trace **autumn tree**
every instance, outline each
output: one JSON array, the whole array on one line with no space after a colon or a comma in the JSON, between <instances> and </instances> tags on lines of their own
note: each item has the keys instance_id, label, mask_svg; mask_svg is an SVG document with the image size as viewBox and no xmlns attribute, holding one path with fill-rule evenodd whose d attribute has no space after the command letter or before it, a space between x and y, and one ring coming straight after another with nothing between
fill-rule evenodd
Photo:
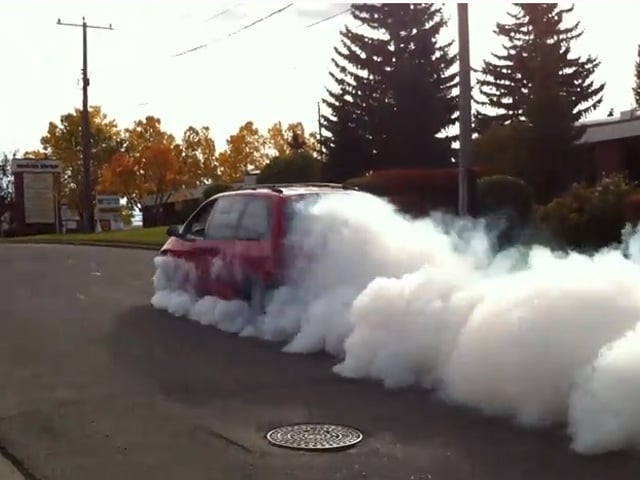
<instances>
[{"instance_id":1,"label":"autumn tree","mask_svg":"<svg viewBox=\"0 0 640 480\"><path fill-rule=\"evenodd\" d=\"M47 157L60 161L62 166L62 175L61 175L63 195L71 207L75 209L82 215L81 191L83 179L81 139L81 110L76 108L73 112L62 115L58 122L50 122L46 133L41 139L42 151ZM109 119L99 106L90 106L89 113L91 136L91 152L90 156L92 177L91 181L94 189L98 186L100 174L110 159L119 149L122 139L122 135L115 120Z\"/></svg>"},{"instance_id":2,"label":"autumn tree","mask_svg":"<svg viewBox=\"0 0 640 480\"><path fill-rule=\"evenodd\" d=\"M174 191L193 185L194 180L188 177L188 173L180 163L179 154L174 145L167 143L153 143L143 151L141 156L137 159L137 163L141 166L140 172L145 180L146 194L152 196L152 202L157 211L158 206L167 202Z\"/></svg>"},{"instance_id":3,"label":"autumn tree","mask_svg":"<svg viewBox=\"0 0 640 480\"><path fill-rule=\"evenodd\" d=\"M198 176L194 175L193 164L197 158L197 142L190 143L190 161L184 161L182 148L176 141L174 136L162 129L161 121L158 117L149 116L134 122L133 126L124 130L124 148L114 155L103 171L101 189L125 196L128 207L141 209L144 197L150 197L157 213L160 205L168 201L172 193L183 188L193 187L199 183ZM207 144L205 151L212 146L203 140L203 145Z\"/></svg>"},{"instance_id":4,"label":"autumn tree","mask_svg":"<svg viewBox=\"0 0 640 480\"><path fill-rule=\"evenodd\" d=\"M324 127L329 134L326 139L327 165L328 176L335 180L344 180L352 176L361 175L372 169L415 167L440 167L450 165L454 153L451 146L452 138L446 136L447 130L455 123L457 111L455 56L451 51L451 42L442 41L441 36L447 24L440 5L424 3L407 3L403 4L351 4L351 14L354 20L367 27L367 34L345 27L341 34L341 46L335 49L334 70L331 75L338 88L328 91L328 98L323 102L330 112L322 118Z\"/></svg>"},{"instance_id":5,"label":"autumn tree","mask_svg":"<svg viewBox=\"0 0 640 480\"><path fill-rule=\"evenodd\" d=\"M305 150L313 154L317 154L319 148L317 136L316 132L306 133L304 126L301 122L290 123L284 129L281 121L277 121L268 129L267 133L268 149L276 156L285 156L300 150Z\"/></svg>"},{"instance_id":6,"label":"autumn tree","mask_svg":"<svg viewBox=\"0 0 640 480\"><path fill-rule=\"evenodd\" d=\"M637 108L640 108L640 44L637 49L637 58L635 64L635 69L633 93L635 101Z\"/></svg>"},{"instance_id":7,"label":"autumn tree","mask_svg":"<svg viewBox=\"0 0 640 480\"><path fill-rule=\"evenodd\" d=\"M248 121L239 128L238 132L230 136L227 141L227 148L218 155L218 166L220 179L225 182L234 182L241 181L244 175L251 170L259 170L267 163L267 139L259 130L252 121Z\"/></svg>"},{"instance_id":8,"label":"autumn tree","mask_svg":"<svg viewBox=\"0 0 640 480\"><path fill-rule=\"evenodd\" d=\"M25 158L40 160L43 160L48 158L47 154L44 151L40 150L29 150L31 151L26 151L22 156Z\"/></svg>"},{"instance_id":9,"label":"autumn tree","mask_svg":"<svg viewBox=\"0 0 640 480\"><path fill-rule=\"evenodd\" d=\"M8 210L13 198L13 180L10 168L11 166L11 157L4 152L0 157L0 216L4 214Z\"/></svg>"},{"instance_id":10,"label":"autumn tree","mask_svg":"<svg viewBox=\"0 0 640 480\"><path fill-rule=\"evenodd\" d=\"M477 128L483 133L493 124L505 125L514 122L522 122L529 128L520 141L521 149L530 155L519 174L534 187L542 201L558 193L570 179L573 169L570 161L573 144L584 134L584 127L577 123L601 104L604 84L595 84L593 77L600 63L594 56L580 57L571 54L572 44L583 35L578 22L566 25L566 21L574 6L563 8L556 4L515 4L509 23L497 23L496 32L502 41L504 51L485 61L478 81L484 109L477 117Z\"/></svg>"},{"instance_id":11,"label":"autumn tree","mask_svg":"<svg viewBox=\"0 0 640 480\"><path fill-rule=\"evenodd\" d=\"M219 177L215 142L211 137L210 128L205 126L200 128L189 126L184 132L180 146L180 160L185 170L185 175L198 185L208 184L217 180Z\"/></svg>"}]
</instances>

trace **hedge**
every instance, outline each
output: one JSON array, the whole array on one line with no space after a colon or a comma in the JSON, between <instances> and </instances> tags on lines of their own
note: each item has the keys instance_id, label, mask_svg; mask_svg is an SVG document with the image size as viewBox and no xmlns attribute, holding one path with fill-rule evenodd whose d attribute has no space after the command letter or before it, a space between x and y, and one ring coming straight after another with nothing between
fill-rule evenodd
<instances>
[{"instance_id":1,"label":"hedge","mask_svg":"<svg viewBox=\"0 0 640 480\"><path fill-rule=\"evenodd\" d=\"M444 169L406 169L375 171L368 175L351 179L344 183L350 186L356 187L364 191L387 198L408 213L421 216L435 210L457 211L458 203L458 192L459 172L457 168L448 168ZM469 210L472 214L476 212L476 186L478 178L487 174L487 171L475 168L469 171L468 186Z\"/></svg>"}]
</instances>

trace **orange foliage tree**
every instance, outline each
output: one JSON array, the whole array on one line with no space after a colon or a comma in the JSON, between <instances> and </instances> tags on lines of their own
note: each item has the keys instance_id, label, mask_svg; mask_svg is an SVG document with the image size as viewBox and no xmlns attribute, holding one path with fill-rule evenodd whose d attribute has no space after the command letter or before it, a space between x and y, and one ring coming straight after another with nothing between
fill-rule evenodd
<instances>
[{"instance_id":1,"label":"orange foliage tree","mask_svg":"<svg viewBox=\"0 0 640 480\"><path fill-rule=\"evenodd\" d=\"M26 151L22 156L21 154L22 157L32 159L39 160L43 160L48 158L46 153L41 150L29 150L31 151Z\"/></svg>"},{"instance_id":2,"label":"orange foliage tree","mask_svg":"<svg viewBox=\"0 0 640 480\"><path fill-rule=\"evenodd\" d=\"M268 148L273 156L284 157L301 150L303 150L313 154L318 152L319 144L316 132L306 133L304 125L300 122L290 123L284 129L282 122L278 121L271 126L267 131L267 136Z\"/></svg>"},{"instance_id":3,"label":"orange foliage tree","mask_svg":"<svg viewBox=\"0 0 640 480\"><path fill-rule=\"evenodd\" d=\"M83 178L81 147L81 110L76 108L73 112L61 115L58 122L50 122L46 133L40 140L42 152L30 152L37 158L46 156L61 162L62 168L62 194L72 208L82 214L82 204L80 196ZM122 135L116 122L108 117L99 106L91 106L89 110L90 126L92 136L90 157L92 176L91 181L94 188L100 184L100 174L113 155L117 152L122 142Z\"/></svg>"},{"instance_id":4,"label":"orange foliage tree","mask_svg":"<svg viewBox=\"0 0 640 480\"><path fill-rule=\"evenodd\" d=\"M130 208L141 208L145 197L151 197L152 203L157 213L160 205L168 201L176 190L196 186L201 180L194 173L193 160L185 161L182 148L172 135L162 130L160 118L149 116L144 119L136 121L133 126L124 130L125 142L124 150L114 155L103 170L100 184L101 190L124 196Z\"/></svg>"},{"instance_id":5,"label":"orange foliage tree","mask_svg":"<svg viewBox=\"0 0 640 480\"><path fill-rule=\"evenodd\" d=\"M218 166L215 143L211 136L209 127L196 128L190 125L185 131L183 135L180 147L181 160L186 170L186 175L192 179L198 185L208 184L219 180Z\"/></svg>"},{"instance_id":6,"label":"orange foliage tree","mask_svg":"<svg viewBox=\"0 0 640 480\"><path fill-rule=\"evenodd\" d=\"M218 169L221 181L230 183L242 180L243 176L249 171L254 170L260 170L266 164L268 159L267 148L267 139L251 121L242 124L237 133L230 136L227 141L227 148L218 155Z\"/></svg>"}]
</instances>

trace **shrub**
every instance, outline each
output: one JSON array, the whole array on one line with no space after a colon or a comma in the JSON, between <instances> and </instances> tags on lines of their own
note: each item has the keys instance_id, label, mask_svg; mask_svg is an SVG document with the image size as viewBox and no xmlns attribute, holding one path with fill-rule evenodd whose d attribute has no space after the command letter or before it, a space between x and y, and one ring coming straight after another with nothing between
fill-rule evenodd
<instances>
[{"instance_id":1,"label":"shrub","mask_svg":"<svg viewBox=\"0 0 640 480\"><path fill-rule=\"evenodd\" d=\"M457 210L458 200L458 168L453 168L441 169L404 169L377 171L365 176L347 180L346 184L370 193L388 198L399 206L403 211L416 215L425 215L434 210ZM471 213L475 212L475 194L478 171L473 169L469 171L468 193L469 197L469 209Z\"/></svg>"},{"instance_id":2,"label":"shrub","mask_svg":"<svg viewBox=\"0 0 640 480\"><path fill-rule=\"evenodd\" d=\"M588 250L599 249L620 241L622 230L625 226L629 199L634 192L634 185L621 175L615 174L605 178L593 187L589 187L583 184L575 184L562 196L557 198L541 210L540 222L559 240L567 247Z\"/></svg>"},{"instance_id":3,"label":"shrub","mask_svg":"<svg viewBox=\"0 0 640 480\"><path fill-rule=\"evenodd\" d=\"M497 239L498 244L501 248L518 242L524 229L528 227L533 216L534 207L533 192L529 185L517 178L505 175L497 175L484 178L478 181L477 191L478 215L488 217L489 221L497 222L496 228L499 232Z\"/></svg>"},{"instance_id":4,"label":"shrub","mask_svg":"<svg viewBox=\"0 0 640 480\"><path fill-rule=\"evenodd\" d=\"M532 217L534 205L532 188L522 180L517 178L505 175L497 175L480 179L477 186L478 204L478 211L480 215L500 214L506 212L513 213L518 219L524 223L528 222Z\"/></svg>"},{"instance_id":5,"label":"shrub","mask_svg":"<svg viewBox=\"0 0 640 480\"><path fill-rule=\"evenodd\" d=\"M219 182L221 183L214 183L209 185L204 188L203 193L203 200L210 198L220 193L228 191L233 188L230 184Z\"/></svg>"},{"instance_id":6,"label":"shrub","mask_svg":"<svg viewBox=\"0 0 640 480\"><path fill-rule=\"evenodd\" d=\"M306 151L298 151L288 155L274 157L263 169L257 179L258 183L265 183L269 184L278 183L317 182L321 180L322 176L322 162Z\"/></svg>"}]
</instances>

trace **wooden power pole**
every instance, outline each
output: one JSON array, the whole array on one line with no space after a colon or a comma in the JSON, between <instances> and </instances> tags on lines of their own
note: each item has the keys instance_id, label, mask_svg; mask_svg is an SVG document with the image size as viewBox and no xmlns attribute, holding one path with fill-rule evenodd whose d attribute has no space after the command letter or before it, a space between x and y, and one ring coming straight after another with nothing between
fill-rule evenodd
<instances>
[{"instance_id":1,"label":"wooden power pole","mask_svg":"<svg viewBox=\"0 0 640 480\"><path fill-rule=\"evenodd\" d=\"M94 231L94 197L91 173L91 146L92 142L91 137L89 112L88 103L88 89L89 85L88 66L87 29L113 30L111 23L107 26L92 25L88 25L83 16L81 24L70 23L66 23L58 19L57 24L62 26L77 27L82 28L83 61L82 72L82 86L83 88L81 132L82 156L82 165L83 179L81 191L82 219L82 230L87 233Z\"/></svg>"}]
</instances>

